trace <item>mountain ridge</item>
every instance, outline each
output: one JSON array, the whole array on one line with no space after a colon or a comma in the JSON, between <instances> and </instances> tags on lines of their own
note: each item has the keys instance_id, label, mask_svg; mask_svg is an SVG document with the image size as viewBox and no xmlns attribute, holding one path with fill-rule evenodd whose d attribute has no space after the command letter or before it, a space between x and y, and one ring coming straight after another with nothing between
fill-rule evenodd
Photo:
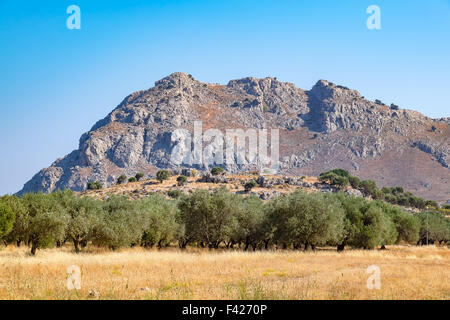
<instances>
[{"instance_id":1,"label":"mountain ridge","mask_svg":"<svg viewBox=\"0 0 450 320\"><path fill-rule=\"evenodd\" d=\"M152 175L159 168L177 168L170 161L171 150L174 146L170 134L179 127L192 131L194 121L202 121L204 130L211 128L222 130L228 128L277 128L280 132L280 173L298 175L316 175L323 171L339 167L358 173L364 178L371 178L381 186L403 185L406 189L430 199L444 201L450 199L450 118L432 119L413 110L397 109L365 99L358 91L321 79L309 90L304 90L289 82L283 82L271 77L261 78L248 77L229 81L226 85L212 84L196 80L189 74L177 72L155 82L155 86L129 95L104 118L96 122L91 129L80 137L79 148L38 172L18 194L37 191L50 192L64 188L80 191L85 190L89 181L99 180L106 186L114 184L118 176L123 173L131 175L139 171ZM250 166L227 165L227 170L234 172L249 170Z\"/></svg>"}]
</instances>

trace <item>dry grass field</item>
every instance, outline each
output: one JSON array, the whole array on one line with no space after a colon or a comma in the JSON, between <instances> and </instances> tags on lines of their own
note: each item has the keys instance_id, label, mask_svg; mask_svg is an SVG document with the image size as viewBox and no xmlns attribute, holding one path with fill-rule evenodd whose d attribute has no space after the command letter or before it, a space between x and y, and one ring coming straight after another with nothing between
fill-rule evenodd
<instances>
[{"instance_id":1,"label":"dry grass field","mask_svg":"<svg viewBox=\"0 0 450 320\"><path fill-rule=\"evenodd\" d=\"M319 250L315 252L271 251L266 252L214 251L190 249L186 252L170 249L161 251L136 248L114 252L88 247L86 252L76 255L70 246L39 251L36 257L29 256L28 249L9 246L0 249L0 299L450 299L450 249L446 247L425 247L391 246L385 251L369 251L349 250L341 254L331 250ZM77 265L81 270L81 290L67 290L67 267ZM378 265L381 270L381 289L369 290L366 285L369 274L365 271L369 265Z\"/></svg>"}]
</instances>

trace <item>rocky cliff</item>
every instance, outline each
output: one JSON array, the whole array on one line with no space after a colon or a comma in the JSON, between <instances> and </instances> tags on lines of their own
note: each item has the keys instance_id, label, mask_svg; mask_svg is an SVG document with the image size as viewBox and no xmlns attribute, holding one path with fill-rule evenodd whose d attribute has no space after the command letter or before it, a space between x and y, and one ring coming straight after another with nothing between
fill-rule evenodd
<instances>
[{"instance_id":1,"label":"rocky cliff","mask_svg":"<svg viewBox=\"0 0 450 320\"><path fill-rule=\"evenodd\" d=\"M171 153L174 147L172 133L177 129L182 128L193 131L195 121L202 121L203 130L214 128L221 130L232 128L279 129L280 153L280 173L290 175L316 175L323 171L338 167L346 169L356 176L374 179L379 186L402 185L408 190L427 198L442 201L450 199L450 131L449 118L431 119L415 111L394 108L367 100L356 91L321 79L310 91L303 90L290 83L279 81L275 78L247 78L231 81L226 85L203 83L184 73L176 73L156 82L154 87L129 95L109 114L81 136L78 149L39 172L25 184L20 194L32 191L51 192L58 189L67 188L79 191L86 189L88 181L98 180L106 186L114 184L118 176L124 173L131 176L140 171L152 176L158 168L173 168L177 167L171 160ZM227 165L228 170L234 172L250 169L245 165ZM204 165L193 165L204 170Z\"/></svg>"}]
</instances>

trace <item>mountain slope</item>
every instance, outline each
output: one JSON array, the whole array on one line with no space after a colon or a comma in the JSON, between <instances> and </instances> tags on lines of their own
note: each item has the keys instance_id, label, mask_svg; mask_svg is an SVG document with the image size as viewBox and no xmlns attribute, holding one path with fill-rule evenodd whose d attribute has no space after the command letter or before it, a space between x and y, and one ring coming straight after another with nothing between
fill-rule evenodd
<instances>
[{"instance_id":1,"label":"mountain slope","mask_svg":"<svg viewBox=\"0 0 450 320\"><path fill-rule=\"evenodd\" d=\"M393 110L387 106L364 99L357 91L321 80L309 91L298 88L293 84L279 81L275 78L247 78L231 81L226 85L203 83L184 73L176 73L156 82L154 87L129 95L108 115L93 126L91 130L81 136L78 149L39 172L25 184L20 194L32 191L50 192L62 188L68 188L79 191L86 189L88 181L99 180L105 185L112 185L122 173L133 175L139 171L153 175L158 168L172 168L177 167L169 160L174 144L171 140L172 133L179 128L193 129L195 120L203 121L203 130L214 128L224 131L229 128L279 129L280 151L280 166L282 174L315 175L332 168L341 167L361 177L374 179L380 186L402 185L408 190L427 198L441 201L450 199L450 127L448 119L431 119L411 110ZM229 165L227 169L234 172L251 168L244 165Z\"/></svg>"}]
</instances>

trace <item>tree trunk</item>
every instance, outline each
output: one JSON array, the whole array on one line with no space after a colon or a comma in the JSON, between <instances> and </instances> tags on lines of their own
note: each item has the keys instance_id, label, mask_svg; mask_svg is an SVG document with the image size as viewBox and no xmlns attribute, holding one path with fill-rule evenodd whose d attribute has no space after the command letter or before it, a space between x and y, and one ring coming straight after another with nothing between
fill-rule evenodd
<instances>
[{"instance_id":1,"label":"tree trunk","mask_svg":"<svg viewBox=\"0 0 450 320\"><path fill-rule=\"evenodd\" d=\"M73 240L75 251L77 254L80 252L80 241L75 239Z\"/></svg>"},{"instance_id":2,"label":"tree trunk","mask_svg":"<svg viewBox=\"0 0 450 320\"><path fill-rule=\"evenodd\" d=\"M345 249L345 245L343 242L341 245L340 243L337 247L337 251L340 252L344 251Z\"/></svg>"},{"instance_id":3,"label":"tree trunk","mask_svg":"<svg viewBox=\"0 0 450 320\"><path fill-rule=\"evenodd\" d=\"M19 247L21 246L21 240L17 240L16 242L16 246Z\"/></svg>"},{"instance_id":4,"label":"tree trunk","mask_svg":"<svg viewBox=\"0 0 450 320\"><path fill-rule=\"evenodd\" d=\"M31 255L33 255L33 257L36 253L37 248L37 244L34 242L32 242L31 245Z\"/></svg>"},{"instance_id":5,"label":"tree trunk","mask_svg":"<svg viewBox=\"0 0 450 320\"><path fill-rule=\"evenodd\" d=\"M247 242L245 244L244 251L247 251L250 244L251 243Z\"/></svg>"}]
</instances>

